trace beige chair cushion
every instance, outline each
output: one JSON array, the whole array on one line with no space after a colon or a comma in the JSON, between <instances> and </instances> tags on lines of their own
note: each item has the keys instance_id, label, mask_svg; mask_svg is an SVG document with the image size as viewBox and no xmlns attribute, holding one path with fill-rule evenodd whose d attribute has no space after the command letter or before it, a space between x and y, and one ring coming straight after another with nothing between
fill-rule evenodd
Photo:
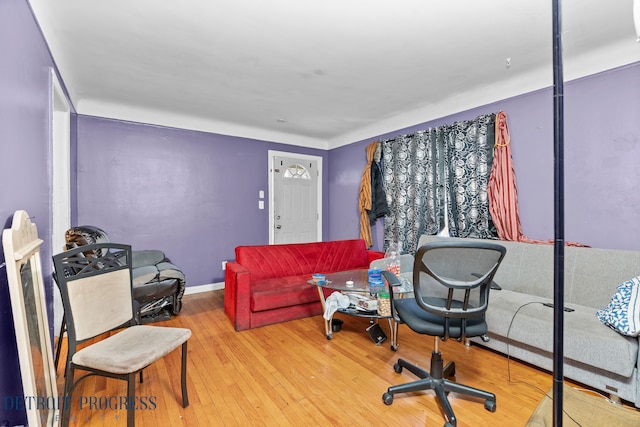
<instances>
[{"instance_id":1,"label":"beige chair cushion","mask_svg":"<svg viewBox=\"0 0 640 427\"><path fill-rule=\"evenodd\" d=\"M67 284L70 305L76 332L76 340L81 341L98 335L124 324L133 318L130 270L122 269L74 280L70 280Z\"/></svg>"},{"instance_id":2,"label":"beige chair cushion","mask_svg":"<svg viewBox=\"0 0 640 427\"><path fill-rule=\"evenodd\" d=\"M136 372L168 354L188 340L191 335L191 329L142 325L130 327L116 334L76 352L72 358L74 364L117 374L124 374Z\"/></svg>"}]
</instances>

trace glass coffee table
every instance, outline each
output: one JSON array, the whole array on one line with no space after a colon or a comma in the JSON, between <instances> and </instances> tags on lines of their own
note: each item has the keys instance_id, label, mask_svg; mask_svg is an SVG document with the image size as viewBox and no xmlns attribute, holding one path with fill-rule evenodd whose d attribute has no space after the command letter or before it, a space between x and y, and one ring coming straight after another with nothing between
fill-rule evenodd
<instances>
[{"instance_id":1,"label":"glass coffee table","mask_svg":"<svg viewBox=\"0 0 640 427\"><path fill-rule=\"evenodd\" d=\"M323 290L328 289L341 292L345 294L354 293L375 297L378 293L394 291L396 295L414 291L403 285L399 285L393 286L391 290L386 284L379 286L373 286L369 285L368 269L357 269L331 273L327 273L325 282L316 283L312 281L308 282L317 286L324 313L326 300ZM392 315L381 315L375 310L367 310L352 304L347 308L338 308L336 312L352 316L370 318L372 323L376 323L380 319L388 319L391 333L390 332L391 350L397 350L397 342L398 324L394 319ZM328 340L332 339L332 327L333 313L330 319L324 319L325 323L325 333Z\"/></svg>"}]
</instances>

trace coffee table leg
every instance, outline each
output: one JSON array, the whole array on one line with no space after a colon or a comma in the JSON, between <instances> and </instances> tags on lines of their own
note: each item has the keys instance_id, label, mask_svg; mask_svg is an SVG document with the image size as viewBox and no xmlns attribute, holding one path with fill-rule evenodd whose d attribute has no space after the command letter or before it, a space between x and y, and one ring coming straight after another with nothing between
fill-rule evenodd
<instances>
[{"instance_id":1,"label":"coffee table leg","mask_svg":"<svg viewBox=\"0 0 640 427\"><path fill-rule=\"evenodd\" d=\"M396 351L398 347L398 341L397 343L398 333L398 322L396 322L393 318L389 318L391 341L391 342L390 346L391 350Z\"/></svg>"},{"instance_id":2,"label":"coffee table leg","mask_svg":"<svg viewBox=\"0 0 640 427\"><path fill-rule=\"evenodd\" d=\"M321 286L317 286L317 288L322 306L323 314L323 319L325 322L325 333L327 340L331 340L332 338L332 317L328 320L324 319L324 313L326 309L325 304L325 299L322 287Z\"/></svg>"}]
</instances>

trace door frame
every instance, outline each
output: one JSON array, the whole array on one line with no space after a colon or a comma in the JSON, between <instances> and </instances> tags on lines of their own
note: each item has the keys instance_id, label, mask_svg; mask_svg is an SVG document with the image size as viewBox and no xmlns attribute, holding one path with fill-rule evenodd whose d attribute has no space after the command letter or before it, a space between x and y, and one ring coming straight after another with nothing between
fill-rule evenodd
<instances>
[{"instance_id":1,"label":"door frame","mask_svg":"<svg viewBox=\"0 0 640 427\"><path fill-rule=\"evenodd\" d=\"M322 188L323 168L322 157L313 155L302 154L293 152L288 152L272 150L268 150L268 162L269 180L268 184L269 202L269 244L274 244L274 229L275 225L274 210L274 159L276 157L283 157L296 158L316 161L318 166L317 193L317 213L318 217L317 226L317 241L322 241L322 228L323 216L322 201L323 197Z\"/></svg>"},{"instance_id":2,"label":"door frame","mask_svg":"<svg viewBox=\"0 0 640 427\"><path fill-rule=\"evenodd\" d=\"M51 224L52 238L50 242L50 253L54 255L62 252L65 241L65 231L70 228L71 206L71 183L70 176L71 172L70 125L70 106L61 84L57 76L55 69L51 68L50 128L51 170L52 190L51 194L52 216ZM58 334L64 313L64 309L58 292L54 292L53 318L54 335Z\"/></svg>"}]
</instances>

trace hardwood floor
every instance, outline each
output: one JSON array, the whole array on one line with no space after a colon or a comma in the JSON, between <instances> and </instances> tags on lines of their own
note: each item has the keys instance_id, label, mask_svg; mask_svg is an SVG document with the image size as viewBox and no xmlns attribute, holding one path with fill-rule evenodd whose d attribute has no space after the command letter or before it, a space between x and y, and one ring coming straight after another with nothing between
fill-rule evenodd
<instances>
[{"instance_id":1,"label":"hardwood floor","mask_svg":"<svg viewBox=\"0 0 640 427\"><path fill-rule=\"evenodd\" d=\"M194 332L189 342L188 386L190 406L183 409L180 388L180 351L176 351L144 370L144 382L137 385L136 394L147 406L136 411L137 426L370 426L437 426L445 423L432 392L396 396L392 405L384 405L381 397L389 386L414 380L414 376L406 370L399 374L394 372L393 365L399 357L428 367L434 339L417 335L401 324L398 351L392 351L387 342L377 347L363 330L369 325L366 319L337 315L345 321L342 330L330 340L325 339L322 318L318 316L240 332L234 330L223 310L223 290L184 296L184 308L180 315L156 325L188 327ZM493 413L486 411L481 401L449 395L460 426L523 426L552 384L551 375L477 346L466 347L453 339L441 345L445 361L454 360L456 364L456 381L496 393L498 409ZM126 426L126 411L118 405L119 398L126 395L125 382L91 376L79 384L73 395L71 426ZM60 393L64 383L61 365L58 382ZM381 325L389 336L387 322Z\"/></svg>"}]
</instances>

